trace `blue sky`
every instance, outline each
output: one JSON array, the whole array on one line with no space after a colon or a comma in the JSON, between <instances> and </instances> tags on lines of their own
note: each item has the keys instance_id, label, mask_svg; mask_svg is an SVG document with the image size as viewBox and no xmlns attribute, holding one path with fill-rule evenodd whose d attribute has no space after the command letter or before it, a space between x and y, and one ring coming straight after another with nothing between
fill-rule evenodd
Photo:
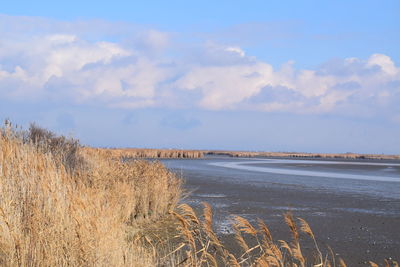
<instances>
[{"instance_id":1,"label":"blue sky","mask_svg":"<svg viewBox=\"0 0 400 267\"><path fill-rule=\"evenodd\" d=\"M0 6L0 119L9 118L16 123L25 126L34 121L55 131L76 136L85 144L99 146L291 151L321 152L400 153L400 62L400 1L136 1L7 1Z\"/></svg>"}]
</instances>

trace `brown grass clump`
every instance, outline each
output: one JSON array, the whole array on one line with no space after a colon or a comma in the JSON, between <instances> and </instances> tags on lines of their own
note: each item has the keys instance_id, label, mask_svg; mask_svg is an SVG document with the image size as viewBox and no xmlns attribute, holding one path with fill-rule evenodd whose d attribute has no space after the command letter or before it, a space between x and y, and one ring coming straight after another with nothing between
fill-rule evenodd
<instances>
[{"instance_id":1,"label":"brown grass clump","mask_svg":"<svg viewBox=\"0 0 400 267\"><path fill-rule=\"evenodd\" d=\"M19 131L8 124L0 130L0 266L155 266L154 253L143 245L128 238L128 234L139 222L149 222L164 215L174 208L180 197L180 181L159 163L151 163L140 161L125 163L115 161L93 152L84 151L73 141L40 131L37 136L31 129L29 134ZM73 165L68 155L72 155L80 160L80 164Z\"/></svg>"},{"instance_id":2,"label":"brown grass clump","mask_svg":"<svg viewBox=\"0 0 400 267\"><path fill-rule=\"evenodd\" d=\"M37 150L43 153L51 153L54 159L59 165L63 165L67 171L71 173L78 169L83 167L84 161L83 157L80 155L79 151L80 147L79 140L72 138L67 138L64 136L58 136L54 133L46 129L40 127L33 123L32 123L27 131L21 131L20 133L22 136L24 143L29 143L35 146Z\"/></svg>"}]
</instances>

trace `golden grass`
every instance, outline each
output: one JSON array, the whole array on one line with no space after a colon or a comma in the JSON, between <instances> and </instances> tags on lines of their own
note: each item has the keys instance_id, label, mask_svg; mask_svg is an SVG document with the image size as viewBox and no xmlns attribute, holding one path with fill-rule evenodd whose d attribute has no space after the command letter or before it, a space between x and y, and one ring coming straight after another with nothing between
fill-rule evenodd
<instances>
[{"instance_id":1,"label":"golden grass","mask_svg":"<svg viewBox=\"0 0 400 267\"><path fill-rule=\"evenodd\" d=\"M180 197L180 180L160 164L138 161L124 163L112 160L94 152L81 150L77 152L84 160L85 164L81 165L72 172L68 172L52 151L38 148L37 143L25 141L22 134L8 125L0 130L0 266L154 266L155 262L154 253L137 242L129 241L127 233L137 224L157 219L173 210Z\"/></svg>"},{"instance_id":2,"label":"golden grass","mask_svg":"<svg viewBox=\"0 0 400 267\"><path fill-rule=\"evenodd\" d=\"M97 153L101 153L109 157L126 159L151 158L157 159L158 158L202 158L204 155L204 151L198 150L188 150L166 149L150 149L128 148L84 148L89 150L93 150L93 149L97 151Z\"/></svg>"}]
</instances>

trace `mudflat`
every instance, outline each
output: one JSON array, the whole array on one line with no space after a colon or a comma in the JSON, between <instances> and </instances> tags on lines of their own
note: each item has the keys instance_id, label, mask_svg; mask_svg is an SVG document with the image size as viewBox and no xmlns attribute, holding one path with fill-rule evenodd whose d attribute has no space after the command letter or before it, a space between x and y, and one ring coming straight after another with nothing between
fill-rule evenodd
<instances>
[{"instance_id":1,"label":"mudflat","mask_svg":"<svg viewBox=\"0 0 400 267\"><path fill-rule=\"evenodd\" d=\"M381 263L385 258L392 258L400 260L400 176L395 162L388 165L365 165L337 164L337 170L330 164L322 164L318 167L313 168L303 162L295 163L301 166L285 166L289 168L305 168L314 170L335 171L361 175L369 172L370 176L378 175L381 170L383 175L388 175L394 179L399 178L399 182L386 182L371 180L343 179L316 177L309 177L223 168L209 164L215 162L230 162L235 160L229 159L182 160L165 160L165 164L183 176L186 181L185 188L191 192L184 201L199 209L202 201L208 202L213 207L215 228L228 247L235 247L230 226L232 215L240 215L255 223L257 218L263 219L268 225L275 240L283 239L290 240L289 230L284 222L282 214L289 211L296 217L300 217L309 222L323 251L327 252L328 244L337 255L343 258L349 266L363 266L370 260ZM303 253L307 254L312 249L312 244L304 237ZM246 165L263 164L249 161ZM286 168L281 165L273 167ZM386 169L391 171L386 174Z\"/></svg>"}]
</instances>

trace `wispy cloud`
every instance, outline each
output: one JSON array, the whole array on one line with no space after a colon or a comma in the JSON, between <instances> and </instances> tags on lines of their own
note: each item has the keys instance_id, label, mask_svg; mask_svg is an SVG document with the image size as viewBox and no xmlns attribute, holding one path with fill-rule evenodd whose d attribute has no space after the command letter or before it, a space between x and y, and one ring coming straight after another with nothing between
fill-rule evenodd
<instances>
[{"instance_id":1,"label":"wispy cloud","mask_svg":"<svg viewBox=\"0 0 400 267\"><path fill-rule=\"evenodd\" d=\"M296 69L293 62L287 62L277 70L270 64L245 53L244 49L235 44L223 45L218 41L200 40L194 45L179 41L176 34L132 25L109 23L103 21L71 22L52 21L41 18L0 16L0 35L5 37L0 41L0 99L11 101L50 101L83 105L104 105L115 108L134 109L148 107L196 108L210 110L256 110L266 112L305 113L337 113L355 116L387 116L397 121L400 114L400 69L388 55L374 54L365 59L354 58L338 59L323 63L316 70ZM12 25L12 31L5 25Z\"/></svg>"}]
</instances>

